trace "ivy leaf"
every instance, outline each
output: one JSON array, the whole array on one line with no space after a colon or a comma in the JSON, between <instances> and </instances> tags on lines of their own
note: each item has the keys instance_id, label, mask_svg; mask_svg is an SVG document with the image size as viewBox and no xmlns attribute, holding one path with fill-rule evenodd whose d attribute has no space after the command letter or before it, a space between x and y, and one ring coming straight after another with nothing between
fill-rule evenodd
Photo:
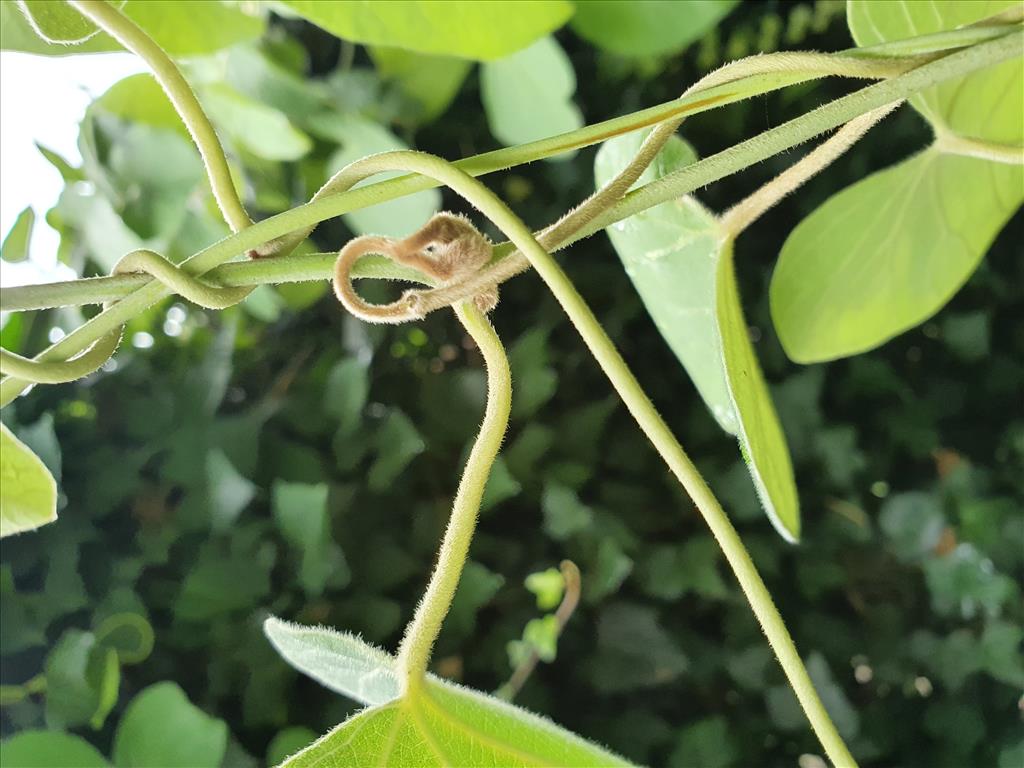
<instances>
[{"instance_id":1,"label":"ivy leaf","mask_svg":"<svg viewBox=\"0 0 1024 768\"><path fill-rule=\"evenodd\" d=\"M187 3L147 2L132 0L123 4L122 12L153 37L162 48L173 56L189 56L216 51L242 41L256 39L264 32L265 20L260 16L248 15L236 7L214 0L191 0ZM95 27L65 3L51 0L25 0L21 3L0 2L0 49L55 56L124 50L120 44L104 32L97 32ZM39 35L17 6L31 5L32 18L50 39L58 42L48 42Z\"/></svg>"},{"instance_id":2,"label":"ivy leaf","mask_svg":"<svg viewBox=\"0 0 1024 768\"><path fill-rule=\"evenodd\" d=\"M721 427L739 439L740 447L766 515L786 541L797 541L800 533L799 505L789 450L747 332L734 272L732 244L721 229L715 216L690 196L662 204L610 227L607 232L646 308L661 333L686 370ZM597 185L607 182L633 158L645 136L639 132L605 142L594 161ZM673 137L637 182L645 184L693 161L696 155L681 139Z\"/></svg>"},{"instance_id":3,"label":"ivy leaf","mask_svg":"<svg viewBox=\"0 0 1024 768\"><path fill-rule=\"evenodd\" d=\"M29 256L31 238L35 217L34 210L30 206L21 211L0 247L0 258L9 263L23 261Z\"/></svg>"},{"instance_id":4,"label":"ivy leaf","mask_svg":"<svg viewBox=\"0 0 1024 768\"><path fill-rule=\"evenodd\" d=\"M64 768L70 765L80 768L109 768L110 764L98 750L80 736L60 731L29 730L23 731L0 743L0 752L3 756L4 764L21 768Z\"/></svg>"},{"instance_id":5,"label":"ivy leaf","mask_svg":"<svg viewBox=\"0 0 1024 768\"><path fill-rule=\"evenodd\" d=\"M1024 200L1024 168L946 154L934 146L908 160L870 176L831 197L795 228L784 244L770 287L771 314L782 344L791 359L803 363L823 361L864 352L921 323L938 311L973 273L996 236Z\"/></svg>"},{"instance_id":6,"label":"ivy leaf","mask_svg":"<svg viewBox=\"0 0 1024 768\"><path fill-rule=\"evenodd\" d=\"M127 707L114 736L113 758L116 764L121 768L216 768L220 765L227 747L228 727L223 721L209 716L190 702L180 687L170 682L162 682L150 686L138 694Z\"/></svg>"},{"instance_id":7,"label":"ivy leaf","mask_svg":"<svg viewBox=\"0 0 1024 768\"><path fill-rule=\"evenodd\" d=\"M90 108L104 112L129 121L174 131L191 143L191 138L184 123L166 94L150 73L139 73L121 79L94 101Z\"/></svg>"},{"instance_id":8,"label":"ivy leaf","mask_svg":"<svg viewBox=\"0 0 1024 768\"><path fill-rule=\"evenodd\" d=\"M937 133L950 132L960 136L1018 146L1024 139L1024 71L1016 59L962 78L949 80L910 98L910 102L935 128ZM1019 0L973 0L969 2L922 3L911 0L849 0L847 7L848 24L858 46L868 46L952 29L975 22L1005 10L1019 6Z\"/></svg>"},{"instance_id":9,"label":"ivy leaf","mask_svg":"<svg viewBox=\"0 0 1024 768\"><path fill-rule=\"evenodd\" d=\"M573 14L573 4L562 0L523 0L480 3L439 3L428 0L393 0L387 3L371 2L326 3L319 0L281 0L281 4L334 35L358 43L396 47L418 52L487 61L512 53L560 27Z\"/></svg>"},{"instance_id":10,"label":"ivy leaf","mask_svg":"<svg viewBox=\"0 0 1024 768\"><path fill-rule=\"evenodd\" d=\"M306 155L312 149L312 141L306 134L294 127L282 112L243 95L227 85L220 83L206 87L202 93L202 101L212 118L223 131L230 135L235 143L256 156L270 161L295 161Z\"/></svg>"},{"instance_id":11,"label":"ivy leaf","mask_svg":"<svg viewBox=\"0 0 1024 768\"><path fill-rule=\"evenodd\" d=\"M523 50L493 62L485 63L481 69L481 96L492 135L508 147L575 130L583 125L582 114L572 101L576 86L576 77L570 58L552 37L544 37ZM574 153L564 153L554 160L570 159Z\"/></svg>"},{"instance_id":12,"label":"ivy leaf","mask_svg":"<svg viewBox=\"0 0 1024 768\"><path fill-rule=\"evenodd\" d=\"M298 579L307 595L320 595L332 575L347 575L348 571L341 549L332 541L327 503L329 490L325 483L315 484L287 483L278 480L274 483L272 507L275 520L283 535L292 547L300 553L301 563Z\"/></svg>"},{"instance_id":13,"label":"ivy leaf","mask_svg":"<svg viewBox=\"0 0 1024 768\"><path fill-rule=\"evenodd\" d=\"M5 424L0 423L0 537L37 528L56 519L57 488L55 480L44 464L25 444L18 440Z\"/></svg>"},{"instance_id":14,"label":"ivy leaf","mask_svg":"<svg viewBox=\"0 0 1024 768\"><path fill-rule=\"evenodd\" d=\"M322 628L299 627L271 618L264 629L288 663L334 690L371 705L284 763L289 768L363 765L458 766L592 766L629 765L622 759L562 729L547 720L489 696L430 676L422 690L402 696L391 656L353 637Z\"/></svg>"},{"instance_id":15,"label":"ivy leaf","mask_svg":"<svg viewBox=\"0 0 1024 768\"><path fill-rule=\"evenodd\" d=\"M738 4L738 0L688 0L684 2L667 3L660 0L603 0L599 2L580 2L571 22L572 30L589 42L609 52L623 56L643 56L672 55L680 52L711 30Z\"/></svg>"}]
</instances>

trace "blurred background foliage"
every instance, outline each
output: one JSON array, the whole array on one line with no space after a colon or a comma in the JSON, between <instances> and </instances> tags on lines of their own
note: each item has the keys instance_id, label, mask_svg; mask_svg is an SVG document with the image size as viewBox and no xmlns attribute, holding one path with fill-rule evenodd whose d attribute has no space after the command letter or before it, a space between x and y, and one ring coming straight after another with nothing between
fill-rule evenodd
<instances>
[{"instance_id":1,"label":"blurred background foliage","mask_svg":"<svg viewBox=\"0 0 1024 768\"><path fill-rule=\"evenodd\" d=\"M479 356L447 313L432 314L421 326L369 327L341 313L325 284L262 287L241 305L217 314L170 299L130 323L118 357L86 381L38 389L3 411L3 419L59 478L62 507L58 524L4 541L0 559L0 725L8 761L16 748L44 754L34 730L73 731L80 739L45 743L80 764L151 764L159 753L161 721L181 721L180 743L169 745L181 765L270 765L346 717L354 706L295 673L279 659L260 631L267 614L360 632L368 640L394 650L422 589L447 517L462 458L483 412L484 376ZM953 303L928 322L873 352L824 366L797 367L786 359L767 319L767 277L789 230L835 190L917 150L929 131L916 112L902 110L745 236L738 273L758 351L796 463L805 526L802 544L787 546L765 521L734 442L717 427L644 310L603 234L572 247L561 260L739 526L843 736L865 765L1020 767L1023 761L1020 576L1024 565L1024 239L1019 213ZM435 672L485 690L495 690L510 674L525 641L554 653L539 621L553 604L542 588L536 596L523 584L566 557L579 564L583 601L558 643L552 663L541 664L516 701L645 764L714 767L756 765L815 767L820 752L744 600L694 509L622 408L571 327L535 275L505 285L494 322L510 348L516 390L513 422L487 497L472 555L435 654ZM700 75L725 61L760 51L851 46L842 3L743 3L698 39L667 42L666 53L603 48L585 20L491 65L342 42L299 19L273 16L263 35L188 61L185 67L221 132L252 210L270 216L308 198L333 171L366 153L409 145L455 159L672 99ZM94 102L80 128L83 163L79 169L51 155L68 186L47 218L62 234L61 257L83 275L106 273L121 254L145 245L179 260L227 233L203 183L202 165L160 91L146 75L126 79ZM854 86L834 80L802 86L696 117L681 131L704 157L841 94ZM591 192L594 148L486 179L535 228L551 221ZM437 207L466 210L449 192L432 191L324 223L315 233L316 248L337 249L352 233L413 231ZM77 326L93 309L70 309L6 317L2 345L23 354ZM699 192L719 211L797 159L798 151ZM544 98L528 100L507 83L546 77Z\"/></svg>"}]
</instances>

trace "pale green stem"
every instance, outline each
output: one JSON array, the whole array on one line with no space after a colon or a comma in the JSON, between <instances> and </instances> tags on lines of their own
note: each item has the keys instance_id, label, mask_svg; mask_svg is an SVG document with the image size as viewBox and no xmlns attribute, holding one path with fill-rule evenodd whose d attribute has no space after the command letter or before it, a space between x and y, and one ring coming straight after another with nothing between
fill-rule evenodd
<instances>
[{"instance_id":1,"label":"pale green stem","mask_svg":"<svg viewBox=\"0 0 1024 768\"><path fill-rule=\"evenodd\" d=\"M866 87L706 159L671 174L631 192L572 236L563 246L599 231L615 222L670 199L677 198L852 120L857 116L912 95L928 87L1019 56L1024 37L1017 31L957 52L886 81ZM436 185L421 178L406 176L315 201L262 221L195 254L181 266L192 275L201 275L227 260L282 235L338 215ZM166 287L152 280L39 354L35 359L64 360L80 352L97 339L171 293ZM30 382L8 376L0 384L0 407L12 401ZM464 286L472 296L493 282L493 278L476 283L467 280ZM459 167L478 170L465 160ZM607 137L588 133L595 142ZM499 247L495 251L507 255L510 249ZM474 280L490 272L484 269Z\"/></svg>"},{"instance_id":2,"label":"pale green stem","mask_svg":"<svg viewBox=\"0 0 1024 768\"><path fill-rule=\"evenodd\" d=\"M480 182L442 159L418 152L405 151L386 153L365 158L349 166L350 181L385 171L410 170L433 177L473 204L498 227L527 258L560 304L639 426L691 497L707 523L734 572L810 723L830 759L837 766L856 766L855 762L838 733L815 690L784 623L739 536L704 480L662 419L595 316L552 256L541 247L528 227L490 190Z\"/></svg>"},{"instance_id":3,"label":"pale green stem","mask_svg":"<svg viewBox=\"0 0 1024 768\"><path fill-rule=\"evenodd\" d=\"M873 126L903 102L897 102L857 117L841 128L832 136L797 162L721 215L719 221L721 229L727 239L733 240L769 209L833 162L855 144Z\"/></svg>"},{"instance_id":4,"label":"pale green stem","mask_svg":"<svg viewBox=\"0 0 1024 768\"><path fill-rule=\"evenodd\" d=\"M469 455L453 505L452 511L431 579L413 619L408 625L397 655L399 677L406 693L414 691L422 684L432 649L451 604L466 560L475 529L481 501L489 475L507 429L511 405L511 374L504 348L487 317L469 301L454 307L461 322L482 353L487 371L487 401L483 423Z\"/></svg>"},{"instance_id":5,"label":"pale green stem","mask_svg":"<svg viewBox=\"0 0 1024 768\"><path fill-rule=\"evenodd\" d=\"M124 14L105 0L69 0L70 4L100 28L112 36L127 49L141 57L151 68L154 76L172 102L193 138L205 165L215 199L231 229L236 232L249 226L251 222L236 192L224 152L214 129L191 88L176 65L161 47L143 30Z\"/></svg>"},{"instance_id":6,"label":"pale green stem","mask_svg":"<svg viewBox=\"0 0 1024 768\"><path fill-rule=\"evenodd\" d=\"M939 151L943 153L976 158L1005 164L1018 165L1024 164L1024 145L1011 145L986 141L960 136L947 130L937 130L934 145Z\"/></svg>"}]
</instances>

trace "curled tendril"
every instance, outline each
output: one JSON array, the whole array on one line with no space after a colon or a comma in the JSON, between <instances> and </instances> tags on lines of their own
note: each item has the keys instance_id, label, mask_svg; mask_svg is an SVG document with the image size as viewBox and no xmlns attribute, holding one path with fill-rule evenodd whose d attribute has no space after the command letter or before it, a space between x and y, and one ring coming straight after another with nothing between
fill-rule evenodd
<instances>
[{"instance_id":1,"label":"curled tendril","mask_svg":"<svg viewBox=\"0 0 1024 768\"><path fill-rule=\"evenodd\" d=\"M420 319L426 314L420 307L422 291L406 291L398 301L384 305L369 304L356 293L352 284L351 271L358 259L370 253L385 255L400 264L414 269L426 276L428 284L439 285L457 284L487 264L491 257L492 245L467 218L446 212L441 212L433 216L420 230L406 238L398 240L392 238L372 235L358 237L348 242L341 250L336 263L333 282L337 299L354 315L368 322L394 324ZM474 296L476 307L485 313L493 309L497 301L497 287L493 286L482 290Z\"/></svg>"},{"instance_id":2,"label":"curled tendril","mask_svg":"<svg viewBox=\"0 0 1024 768\"><path fill-rule=\"evenodd\" d=\"M118 261L111 273L115 275L138 272L147 273L193 303L211 309L224 309L241 301L252 291L253 287L228 287L212 285L192 276L159 254L150 250L140 249L127 254ZM36 383L52 384L69 382L95 372L114 354L119 345L123 331L123 325L100 338L78 356L66 361L44 361L30 359L4 349L0 349L0 373L11 375Z\"/></svg>"}]
</instances>

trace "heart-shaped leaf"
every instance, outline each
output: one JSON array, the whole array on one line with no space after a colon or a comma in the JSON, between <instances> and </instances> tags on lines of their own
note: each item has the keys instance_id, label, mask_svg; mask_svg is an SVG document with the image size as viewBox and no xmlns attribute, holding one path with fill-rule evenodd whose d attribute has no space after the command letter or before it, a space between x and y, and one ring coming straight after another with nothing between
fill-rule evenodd
<instances>
[{"instance_id":1,"label":"heart-shaped leaf","mask_svg":"<svg viewBox=\"0 0 1024 768\"><path fill-rule=\"evenodd\" d=\"M509 146L524 143L575 130L583 125L582 114L571 100L576 88L576 77L570 59L553 38L546 36L524 49L494 62L485 63L481 69L481 95L491 132L498 140ZM572 154L562 154L557 159L568 159Z\"/></svg>"},{"instance_id":2,"label":"heart-shaped leaf","mask_svg":"<svg viewBox=\"0 0 1024 768\"><path fill-rule=\"evenodd\" d=\"M25 444L18 440L5 424L0 423L0 537L37 528L56 519L57 486L53 477L42 461Z\"/></svg>"},{"instance_id":3,"label":"heart-shaped leaf","mask_svg":"<svg viewBox=\"0 0 1024 768\"><path fill-rule=\"evenodd\" d=\"M289 663L328 687L371 705L281 765L290 768L313 766L328 768L356 765L424 766L628 766L624 760L562 729L543 718L481 693L429 676L423 688L402 696L392 657L352 636L321 628L300 627L271 618L264 627L273 644Z\"/></svg>"},{"instance_id":4,"label":"heart-shaped leaf","mask_svg":"<svg viewBox=\"0 0 1024 768\"><path fill-rule=\"evenodd\" d=\"M84 42L100 31L94 24L63 0L18 0L17 4L35 32L46 42L64 45L73 45Z\"/></svg>"},{"instance_id":5,"label":"heart-shaped leaf","mask_svg":"<svg viewBox=\"0 0 1024 768\"><path fill-rule=\"evenodd\" d=\"M445 55L485 61L496 59L518 50L561 26L573 14L573 5L565 0L501 0L484 3L442 3L425 0L392 0L388 2L323 2L319 0L280 0L281 4L334 35L353 42L402 48L423 53Z\"/></svg>"},{"instance_id":6,"label":"heart-shaped leaf","mask_svg":"<svg viewBox=\"0 0 1024 768\"><path fill-rule=\"evenodd\" d=\"M1024 69L1019 60L1011 60L1000 65L982 70L966 77L947 81L911 98L911 103L934 127L938 133L949 131L961 136L1006 144L1020 144L1024 136ZM1010 8L1020 6L1019 0L977 0L953 2L923 2L919 0L849 0L847 7L848 24L858 46L867 46L952 29L975 22Z\"/></svg>"},{"instance_id":7,"label":"heart-shaped leaf","mask_svg":"<svg viewBox=\"0 0 1024 768\"><path fill-rule=\"evenodd\" d=\"M793 360L806 364L864 352L913 327L937 312L971 275L998 233L1024 200L1024 168L946 154L933 147L901 163L874 174L831 197L796 227L784 244L770 287L771 313L783 347Z\"/></svg>"},{"instance_id":8,"label":"heart-shaped leaf","mask_svg":"<svg viewBox=\"0 0 1024 768\"><path fill-rule=\"evenodd\" d=\"M694 382L702 398L723 429L737 437L762 504L775 529L790 542L800 538L799 506L789 451L750 341L735 280L731 242L720 226L717 217L690 196L658 205L608 228L607 232L646 308L661 333ZM644 138L642 132L611 139L602 146L594 163L597 184L608 181L634 157ZM695 160L694 152L679 138L672 137L637 183L647 183Z\"/></svg>"}]
</instances>

